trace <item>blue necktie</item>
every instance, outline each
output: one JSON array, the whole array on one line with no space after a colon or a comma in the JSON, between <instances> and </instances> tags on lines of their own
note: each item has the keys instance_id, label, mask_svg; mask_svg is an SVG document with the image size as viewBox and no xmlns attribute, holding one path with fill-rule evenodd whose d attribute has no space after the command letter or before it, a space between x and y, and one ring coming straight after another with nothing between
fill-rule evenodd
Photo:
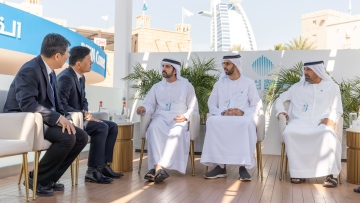
<instances>
[{"instance_id":1,"label":"blue necktie","mask_svg":"<svg viewBox=\"0 0 360 203\"><path fill-rule=\"evenodd\" d=\"M50 83L51 87L52 97L51 99L55 109L56 109L55 96L55 77L54 72L53 72L49 74L50 78Z\"/></svg>"}]
</instances>

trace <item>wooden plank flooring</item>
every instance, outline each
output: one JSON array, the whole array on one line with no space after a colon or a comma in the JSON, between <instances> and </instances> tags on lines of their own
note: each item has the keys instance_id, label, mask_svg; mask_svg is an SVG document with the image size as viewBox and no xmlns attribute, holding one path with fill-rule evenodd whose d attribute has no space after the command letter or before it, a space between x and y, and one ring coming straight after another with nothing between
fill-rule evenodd
<instances>
[{"instance_id":1,"label":"wooden plank flooring","mask_svg":"<svg viewBox=\"0 0 360 203\"><path fill-rule=\"evenodd\" d=\"M80 162L79 186L71 187L70 171L66 172L60 181L65 184L65 192L55 192L55 196L51 197L37 197L35 202L39 203L58 202L90 203L95 202L148 202L152 203L159 202L163 203L192 202L241 202L261 202L265 203L272 202L276 203L281 202L287 203L294 202L316 203L321 202L331 203L335 202L340 203L345 203L360 202L360 194L354 193L353 189L358 186L346 182L346 163L342 163L342 176L343 184L336 188L324 188L322 185L324 178L315 178L306 180L304 184L291 184L289 180L289 174L286 174L282 181L279 180L279 156L269 155L263 155L264 177L261 181L256 168L249 170L253 180L249 182L241 182L239 178L237 166L227 166L227 178L211 179L208 180L203 178L205 167L199 163L200 156L196 156L196 166L195 177L191 176L191 166L189 161L186 175L179 174L178 172L167 170L170 176L165 182L158 184L151 183L144 180L143 177L147 171L147 161L145 155L140 175L137 173L138 169L139 153L134 153L134 171L125 173L124 177L120 179L115 179L113 183L108 185L104 185L84 182L84 177L87 166L87 159ZM0 179L0 202L13 203L25 202L25 187L22 185L17 185L17 176Z\"/></svg>"}]
</instances>

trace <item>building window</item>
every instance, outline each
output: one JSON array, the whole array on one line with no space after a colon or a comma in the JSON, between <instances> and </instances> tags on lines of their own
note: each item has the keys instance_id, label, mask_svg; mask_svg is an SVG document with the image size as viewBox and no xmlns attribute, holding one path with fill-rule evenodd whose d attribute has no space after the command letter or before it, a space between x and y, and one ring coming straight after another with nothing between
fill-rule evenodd
<instances>
[{"instance_id":1,"label":"building window","mask_svg":"<svg viewBox=\"0 0 360 203\"><path fill-rule=\"evenodd\" d=\"M316 20L313 20L313 24L316 25Z\"/></svg>"}]
</instances>

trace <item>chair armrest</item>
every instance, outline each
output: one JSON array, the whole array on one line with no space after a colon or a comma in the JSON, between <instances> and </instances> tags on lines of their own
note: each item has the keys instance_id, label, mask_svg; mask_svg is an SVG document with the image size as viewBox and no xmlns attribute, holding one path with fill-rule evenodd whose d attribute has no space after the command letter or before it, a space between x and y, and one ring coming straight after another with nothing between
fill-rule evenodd
<instances>
[{"instance_id":1,"label":"chair armrest","mask_svg":"<svg viewBox=\"0 0 360 203\"><path fill-rule=\"evenodd\" d=\"M258 115L258 120L256 124L257 141L262 142L264 140L265 136L265 116L262 110L259 116Z\"/></svg>"},{"instance_id":2,"label":"chair armrest","mask_svg":"<svg viewBox=\"0 0 360 203\"><path fill-rule=\"evenodd\" d=\"M109 120L109 113L107 112L93 112L95 113L91 113L92 117L96 119L103 120Z\"/></svg>"},{"instance_id":3,"label":"chair armrest","mask_svg":"<svg viewBox=\"0 0 360 203\"><path fill-rule=\"evenodd\" d=\"M281 136L281 142L283 142L283 139L282 134L286 126L286 119L285 115L281 114L279 114L279 121L278 119L279 129L281 134L280 138Z\"/></svg>"},{"instance_id":4,"label":"chair armrest","mask_svg":"<svg viewBox=\"0 0 360 203\"><path fill-rule=\"evenodd\" d=\"M34 140L33 151L38 150L43 150L48 149L49 146L51 146L51 143L48 141L44 139L44 135L43 126L44 126L43 119L42 115L39 113L34 113L35 117L35 135Z\"/></svg>"},{"instance_id":5,"label":"chair armrest","mask_svg":"<svg viewBox=\"0 0 360 203\"><path fill-rule=\"evenodd\" d=\"M189 128L190 136L190 140L194 140L199 136L200 128L200 115L198 114L192 114L190 115Z\"/></svg>"},{"instance_id":6,"label":"chair armrest","mask_svg":"<svg viewBox=\"0 0 360 203\"><path fill-rule=\"evenodd\" d=\"M1 132L0 139L9 140L20 140L27 141L31 151L33 144L35 128L35 117L34 113L28 113L22 112L24 113L1 113L0 116L0 126Z\"/></svg>"},{"instance_id":7,"label":"chair armrest","mask_svg":"<svg viewBox=\"0 0 360 203\"><path fill-rule=\"evenodd\" d=\"M140 138L145 138L146 132L151 120L151 116L150 114L147 114L140 116Z\"/></svg>"},{"instance_id":8,"label":"chair armrest","mask_svg":"<svg viewBox=\"0 0 360 203\"><path fill-rule=\"evenodd\" d=\"M336 123L335 126L335 132L339 139L340 143L342 143L343 135L343 117L340 117Z\"/></svg>"},{"instance_id":9,"label":"chair armrest","mask_svg":"<svg viewBox=\"0 0 360 203\"><path fill-rule=\"evenodd\" d=\"M72 118L74 126L78 127L79 128L83 129L83 116L82 112L69 112Z\"/></svg>"}]
</instances>

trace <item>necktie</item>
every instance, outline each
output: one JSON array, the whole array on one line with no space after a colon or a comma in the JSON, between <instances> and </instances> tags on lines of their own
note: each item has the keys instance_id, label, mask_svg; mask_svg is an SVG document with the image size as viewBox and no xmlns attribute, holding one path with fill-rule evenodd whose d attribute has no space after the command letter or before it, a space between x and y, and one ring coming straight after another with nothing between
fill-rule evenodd
<instances>
[{"instance_id":1,"label":"necktie","mask_svg":"<svg viewBox=\"0 0 360 203\"><path fill-rule=\"evenodd\" d=\"M79 79L79 83L82 91L83 88L83 78L81 77Z\"/></svg>"},{"instance_id":2,"label":"necktie","mask_svg":"<svg viewBox=\"0 0 360 203\"><path fill-rule=\"evenodd\" d=\"M81 96L83 96L84 88L84 78L82 77L79 78L80 90Z\"/></svg>"},{"instance_id":3,"label":"necktie","mask_svg":"<svg viewBox=\"0 0 360 203\"><path fill-rule=\"evenodd\" d=\"M81 102L81 106L83 109L83 105L84 93L84 79L85 78L81 77L79 79L80 88Z\"/></svg>"},{"instance_id":4,"label":"necktie","mask_svg":"<svg viewBox=\"0 0 360 203\"><path fill-rule=\"evenodd\" d=\"M54 72L53 72L49 74L50 78L50 83L51 87L52 97L51 99L55 109L56 109L55 102L55 77Z\"/></svg>"}]
</instances>

